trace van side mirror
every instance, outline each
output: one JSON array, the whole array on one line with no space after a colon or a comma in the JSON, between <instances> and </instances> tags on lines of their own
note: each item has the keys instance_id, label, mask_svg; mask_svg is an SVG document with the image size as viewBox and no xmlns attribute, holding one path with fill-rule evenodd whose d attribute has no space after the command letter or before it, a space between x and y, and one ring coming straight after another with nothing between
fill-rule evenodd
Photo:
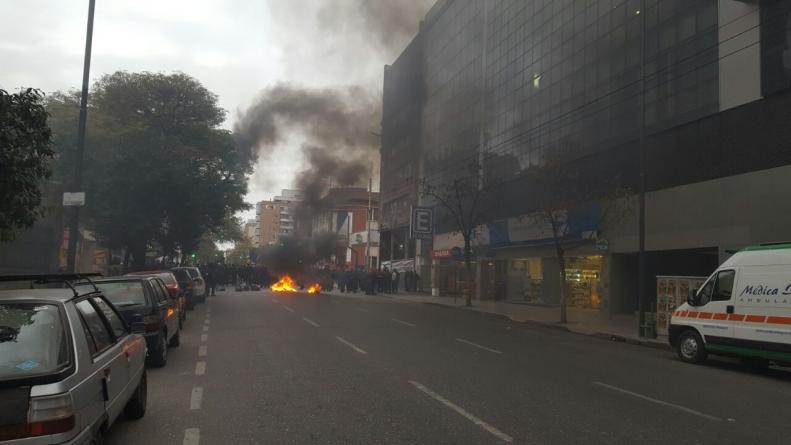
<instances>
[{"instance_id":1,"label":"van side mirror","mask_svg":"<svg viewBox=\"0 0 791 445\"><path fill-rule=\"evenodd\" d=\"M699 289L695 288L689 290L689 294L687 299L687 303L691 306L697 306L697 296L698 290Z\"/></svg>"}]
</instances>

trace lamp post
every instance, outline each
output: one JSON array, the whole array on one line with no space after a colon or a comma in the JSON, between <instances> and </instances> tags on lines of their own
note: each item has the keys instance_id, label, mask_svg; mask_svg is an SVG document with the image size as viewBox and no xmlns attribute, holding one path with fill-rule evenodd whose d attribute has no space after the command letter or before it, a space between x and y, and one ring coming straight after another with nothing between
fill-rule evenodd
<instances>
[{"instance_id":1,"label":"lamp post","mask_svg":"<svg viewBox=\"0 0 791 445\"><path fill-rule=\"evenodd\" d=\"M75 156L75 161L74 192L82 191L82 167L84 151L86 126L90 68L94 17L95 5L95 0L89 0L89 8L86 37L81 98L78 127L78 138ZM79 206L74 205L71 210L71 219L69 227L69 233L67 257L67 272L72 273L77 272L77 244L79 233L79 217L80 211Z\"/></svg>"}]
</instances>

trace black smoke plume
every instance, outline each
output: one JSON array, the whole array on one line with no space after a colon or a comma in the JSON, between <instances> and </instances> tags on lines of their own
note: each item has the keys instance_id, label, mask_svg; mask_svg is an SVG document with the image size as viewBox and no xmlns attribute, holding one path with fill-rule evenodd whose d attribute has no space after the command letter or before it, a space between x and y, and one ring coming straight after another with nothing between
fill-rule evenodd
<instances>
[{"instance_id":1,"label":"black smoke plume","mask_svg":"<svg viewBox=\"0 0 791 445\"><path fill-rule=\"evenodd\" d=\"M290 274L295 278L301 277L307 271L309 267L322 260L328 260L335 252L337 241L334 234L320 234L311 238L281 237L277 243L260 248L259 259L265 266L279 278L282 274Z\"/></svg>"},{"instance_id":2,"label":"black smoke plume","mask_svg":"<svg viewBox=\"0 0 791 445\"><path fill-rule=\"evenodd\" d=\"M350 87L343 89L320 89L300 88L286 83L264 90L252 106L240 114L234 129L237 144L241 150L257 151L260 158L274 162L290 162L294 159L272 159L272 151L289 133L298 133L304 136L306 142L301 146L305 164L295 180L296 187L304 192L304 199L297 211L303 215L313 213L329 186L349 186L365 184L368 178L368 173L377 160L379 139L373 133L379 129L380 109L378 97L359 87Z\"/></svg>"},{"instance_id":3,"label":"black smoke plume","mask_svg":"<svg viewBox=\"0 0 791 445\"><path fill-rule=\"evenodd\" d=\"M391 51L400 51L412 37L417 33L420 22L435 0L342 0L323 3L317 14L319 27L325 31L332 32L341 29L352 32L356 31L373 40L383 49Z\"/></svg>"}]
</instances>

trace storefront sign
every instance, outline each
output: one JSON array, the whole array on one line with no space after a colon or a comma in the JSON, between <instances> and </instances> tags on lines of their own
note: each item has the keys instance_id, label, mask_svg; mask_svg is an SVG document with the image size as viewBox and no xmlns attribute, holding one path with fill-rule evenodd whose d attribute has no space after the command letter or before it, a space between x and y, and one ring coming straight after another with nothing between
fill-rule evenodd
<instances>
[{"instance_id":1,"label":"storefront sign","mask_svg":"<svg viewBox=\"0 0 791 445\"><path fill-rule=\"evenodd\" d=\"M450 249L443 249L441 250L433 250L432 253L431 257L436 259L447 258L451 258L452 254Z\"/></svg>"},{"instance_id":2,"label":"storefront sign","mask_svg":"<svg viewBox=\"0 0 791 445\"><path fill-rule=\"evenodd\" d=\"M609 244L608 240L604 238L597 239L596 246L597 250L602 251L607 251L609 248Z\"/></svg>"}]
</instances>

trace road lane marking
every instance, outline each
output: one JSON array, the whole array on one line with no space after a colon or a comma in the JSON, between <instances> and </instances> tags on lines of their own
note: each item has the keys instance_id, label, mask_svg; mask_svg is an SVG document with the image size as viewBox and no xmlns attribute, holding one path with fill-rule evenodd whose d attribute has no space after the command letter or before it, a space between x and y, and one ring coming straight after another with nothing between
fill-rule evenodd
<instances>
[{"instance_id":1,"label":"road lane marking","mask_svg":"<svg viewBox=\"0 0 791 445\"><path fill-rule=\"evenodd\" d=\"M208 338L208 334L201 334L200 340L202 341L200 342L206 342Z\"/></svg>"},{"instance_id":2,"label":"road lane marking","mask_svg":"<svg viewBox=\"0 0 791 445\"><path fill-rule=\"evenodd\" d=\"M346 340L339 336L336 336L336 339L348 346L352 349L361 354L366 354L368 353L364 350L358 347Z\"/></svg>"},{"instance_id":3,"label":"road lane marking","mask_svg":"<svg viewBox=\"0 0 791 445\"><path fill-rule=\"evenodd\" d=\"M203 328L203 332L208 332L209 328L209 326L208 325L204 325Z\"/></svg>"},{"instance_id":4,"label":"road lane marking","mask_svg":"<svg viewBox=\"0 0 791 445\"><path fill-rule=\"evenodd\" d=\"M504 442L508 443L512 443L513 439L510 435L506 434L498 429L475 416L469 412L426 387L418 382L410 380L409 383L411 384L421 391L467 419L476 425L482 428Z\"/></svg>"},{"instance_id":5,"label":"road lane marking","mask_svg":"<svg viewBox=\"0 0 791 445\"><path fill-rule=\"evenodd\" d=\"M355 307L355 310L363 312L369 312L369 310L365 308L359 307Z\"/></svg>"},{"instance_id":6,"label":"road lane marking","mask_svg":"<svg viewBox=\"0 0 791 445\"><path fill-rule=\"evenodd\" d=\"M294 309L286 305L282 304L281 303L281 307L286 310L293 313L294 311L295 313Z\"/></svg>"},{"instance_id":7,"label":"road lane marking","mask_svg":"<svg viewBox=\"0 0 791 445\"><path fill-rule=\"evenodd\" d=\"M200 345L202 346L199 346L198 356L201 357L205 357L207 353L207 347L204 345Z\"/></svg>"},{"instance_id":8,"label":"road lane marking","mask_svg":"<svg viewBox=\"0 0 791 445\"><path fill-rule=\"evenodd\" d=\"M197 428L186 428L184 438L183 445L199 445L200 439L200 430Z\"/></svg>"},{"instance_id":9,"label":"road lane marking","mask_svg":"<svg viewBox=\"0 0 791 445\"><path fill-rule=\"evenodd\" d=\"M679 405L660 400L611 385L596 381L595 380L594 384L620 393L625 394L647 401L663 406L676 409L686 413L698 416L713 421L722 421L722 419L702 412Z\"/></svg>"},{"instance_id":10,"label":"road lane marking","mask_svg":"<svg viewBox=\"0 0 791 445\"><path fill-rule=\"evenodd\" d=\"M416 327L416 325L405 321L393 318L392 321L411 327Z\"/></svg>"},{"instance_id":11,"label":"road lane marking","mask_svg":"<svg viewBox=\"0 0 791 445\"><path fill-rule=\"evenodd\" d=\"M303 317L303 320L307 323L315 327L319 327L321 326L317 323L305 317Z\"/></svg>"},{"instance_id":12,"label":"road lane marking","mask_svg":"<svg viewBox=\"0 0 791 445\"><path fill-rule=\"evenodd\" d=\"M208 318L204 320L204 325L209 325L210 323L210 318L209 320Z\"/></svg>"},{"instance_id":13,"label":"road lane marking","mask_svg":"<svg viewBox=\"0 0 791 445\"><path fill-rule=\"evenodd\" d=\"M456 338L457 341L485 350L494 353L498 354L502 354L502 352L501 351L486 347L481 345L464 339L458 338Z\"/></svg>"},{"instance_id":14,"label":"road lane marking","mask_svg":"<svg viewBox=\"0 0 791 445\"><path fill-rule=\"evenodd\" d=\"M206 370L206 362L204 361L199 361L196 363L195 374L196 375L204 375Z\"/></svg>"},{"instance_id":15,"label":"road lane marking","mask_svg":"<svg viewBox=\"0 0 791 445\"><path fill-rule=\"evenodd\" d=\"M201 409L202 402L203 396L203 391L204 393L203 387L196 387L192 389L190 404L190 410L197 410Z\"/></svg>"}]
</instances>

